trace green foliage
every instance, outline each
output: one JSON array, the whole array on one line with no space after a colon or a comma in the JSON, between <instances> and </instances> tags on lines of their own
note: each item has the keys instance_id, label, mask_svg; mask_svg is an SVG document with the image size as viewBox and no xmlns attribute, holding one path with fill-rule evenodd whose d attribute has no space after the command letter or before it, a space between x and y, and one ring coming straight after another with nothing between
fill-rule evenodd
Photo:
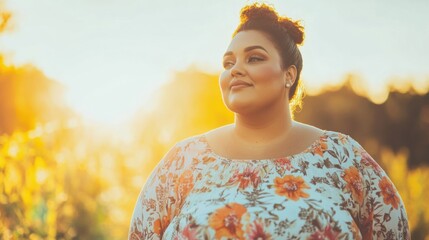
<instances>
[{"instance_id":1,"label":"green foliage","mask_svg":"<svg viewBox=\"0 0 429 240\"><path fill-rule=\"evenodd\" d=\"M93 172L88 171L90 160L85 158L81 159L75 155L81 142L72 131L76 130L63 125L58 125L53 130L51 126L40 126L35 130L27 132L21 132L17 131L10 135L2 135L0 139L0 239L105 239L108 235L101 225L106 221L107 207L99 202L97 198L104 189L101 177Z\"/></svg>"}]
</instances>

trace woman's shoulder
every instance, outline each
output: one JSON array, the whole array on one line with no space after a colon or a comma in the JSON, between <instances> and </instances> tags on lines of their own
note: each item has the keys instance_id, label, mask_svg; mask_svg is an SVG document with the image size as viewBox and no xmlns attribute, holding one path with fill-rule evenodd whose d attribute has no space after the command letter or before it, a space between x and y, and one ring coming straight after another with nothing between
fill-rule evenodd
<instances>
[{"instance_id":1,"label":"woman's shoulder","mask_svg":"<svg viewBox=\"0 0 429 240\"><path fill-rule=\"evenodd\" d=\"M295 127L296 125L298 130L299 129L297 136L300 136L300 138L305 138L305 136L311 136L308 138L316 138L313 136L317 136L326 142L330 142L334 145L347 145L360 146L358 142L356 140L346 133L339 131L326 129L317 127L313 125L308 124L299 122L295 122Z\"/></svg>"},{"instance_id":2,"label":"woman's shoulder","mask_svg":"<svg viewBox=\"0 0 429 240\"><path fill-rule=\"evenodd\" d=\"M351 146L357 148L362 148L362 147L359 142L350 135L346 133L340 131L330 130L324 130L325 132L326 137L330 139L334 144L342 146Z\"/></svg>"},{"instance_id":3,"label":"woman's shoulder","mask_svg":"<svg viewBox=\"0 0 429 240\"><path fill-rule=\"evenodd\" d=\"M221 134L233 126L233 124L225 124L227 125L222 125L222 126L210 129L204 132L192 135L189 136L181 139L181 140L176 143L178 144L182 144L182 145L187 143L200 140L200 138L201 138L205 136L212 136Z\"/></svg>"},{"instance_id":4,"label":"woman's shoulder","mask_svg":"<svg viewBox=\"0 0 429 240\"><path fill-rule=\"evenodd\" d=\"M173 151L178 152L182 155L191 156L189 155L201 154L201 152L205 152L207 150L207 146L206 139L207 132L203 132L205 133L201 133L187 136L175 142L174 146L168 151Z\"/></svg>"},{"instance_id":5,"label":"woman's shoulder","mask_svg":"<svg viewBox=\"0 0 429 240\"><path fill-rule=\"evenodd\" d=\"M332 151L336 152L338 154L343 155L348 158L355 158L362 154L362 153L366 151L358 141L350 135L346 133L340 131L330 130L325 130L325 133L324 133L327 145L327 150L331 150L330 155L333 155Z\"/></svg>"},{"instance_id":6,"label":"woman's shoulder","mask_svg":"<svg viewBox=\"0 0 429 240\"><path fill-rule=\"evenodd\" d=\"M361 144L355 139L349 135L345 133L337 131L327 130L325 133L329 147L327 147L327 152L328 152L327 156L334 157L338 157L343 159L346 161L351 161L357 165L359 165L363 162L364 164L368 164L368 162L371 162L371 165L375 165L375 161Z\"/></svg>"}]
</instances>

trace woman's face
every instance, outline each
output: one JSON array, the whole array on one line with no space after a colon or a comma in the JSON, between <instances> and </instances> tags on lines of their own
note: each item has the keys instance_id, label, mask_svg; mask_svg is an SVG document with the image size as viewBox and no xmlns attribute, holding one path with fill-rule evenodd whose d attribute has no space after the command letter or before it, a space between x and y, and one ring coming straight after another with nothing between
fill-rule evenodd
<instances>
[{"instance_id":1,"label":"woman's face","mask_svg":"<svg viewBox=\"0 0 429 240\"><path fill-rule=\"evenodd\" d=\"M271 41L262 32L254 30L242 31L235 35L228 47L223 59L223 65L224 69L219 78L219 83L221 90L224 103L231 111L238 113L252 113L274 105L273 104L279 103L284 105L288 103L285 85L287 78L287 72L283 70L281 58L277 50ZM229 87L238 80L246 82L248 86Z\"/></svg>"}]
</instances>

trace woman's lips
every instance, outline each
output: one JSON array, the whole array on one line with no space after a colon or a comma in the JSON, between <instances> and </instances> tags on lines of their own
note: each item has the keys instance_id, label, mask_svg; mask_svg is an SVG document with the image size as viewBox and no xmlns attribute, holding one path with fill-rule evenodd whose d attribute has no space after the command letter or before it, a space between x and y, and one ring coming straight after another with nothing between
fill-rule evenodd
<instances>
[{"instance_id":1,"label":"woman's lips","mask_svg":"<svg viewBox=\"0 0 429 240\"><path fill-rule=\"evenodd\" d=\"M241 89L244 88L249 87L252 85L241 84L237 84L239 85L233 85L231 88L231 90Z\"/></svg>"},{"instance_id":2,"label":"woman's lips","mask_svg":"<svg viewBox=\"0 0 429 240\"><path fill-rule=\"evenodd\" d=\"M253 85L243 80L238 79L234 78L230 83L230 90L237 89L245 88L246 87L251 86Z\"/></svg>"}]
</instances>

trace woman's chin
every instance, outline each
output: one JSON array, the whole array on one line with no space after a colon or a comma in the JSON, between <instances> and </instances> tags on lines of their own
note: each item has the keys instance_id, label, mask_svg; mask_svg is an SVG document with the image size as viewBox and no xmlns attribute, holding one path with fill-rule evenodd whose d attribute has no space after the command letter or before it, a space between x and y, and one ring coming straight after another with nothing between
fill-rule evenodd
<instances>
[{"instance_id":1,"label":"woman's chin","mask_svg":"<svg viewBox=\"0 0 429 240\"><path fill-rule=\"evenodd\" d=\"M238 101L230 101L227 105L226 103L227 108L231 111L235 113L243 114L248 112L251 110L252 104L248 103L250 102Z\"/></svg>"}]
</instances>

